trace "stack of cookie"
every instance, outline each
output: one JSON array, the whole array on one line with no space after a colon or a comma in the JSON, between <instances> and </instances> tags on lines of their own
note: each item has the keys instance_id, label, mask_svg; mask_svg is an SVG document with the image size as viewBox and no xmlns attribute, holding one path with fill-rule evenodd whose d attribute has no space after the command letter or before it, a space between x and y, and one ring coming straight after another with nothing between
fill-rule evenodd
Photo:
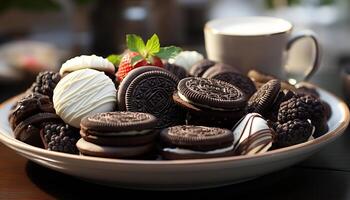
<instances>
[{"instance_id":1,"label":"stack of cookie","mask_svg":"<svg viewBox=\"0 0 350 200\"><path fill-rule=\"evenodd\" d=\"M157 133L154 129L157 124L157 119L151 114L135 112L108 112L104 113L98 113L84 118L81 122L81 129L80 133L82 137L76 144L82 155L87 155L99 157L122 158L139 158L142 156L146 155L153 150L155 139Z\"/></svg>"},{"instance_id":2,"label":"stack of cookie","mask_svg":"<svg viewBox=\"0 0 350 200\"><path fill-rule=\"evenodd\" d=\"M188 112L187 123L193 125L209 125L215 127L232 128L237 121L245 114L245 108L247 101L247 96L237 87L229 83L215 79L209 79L197 77L190 77L181 80L178 85L177 90L173 96L175 102Z\"/></svg>"}]
</instances>

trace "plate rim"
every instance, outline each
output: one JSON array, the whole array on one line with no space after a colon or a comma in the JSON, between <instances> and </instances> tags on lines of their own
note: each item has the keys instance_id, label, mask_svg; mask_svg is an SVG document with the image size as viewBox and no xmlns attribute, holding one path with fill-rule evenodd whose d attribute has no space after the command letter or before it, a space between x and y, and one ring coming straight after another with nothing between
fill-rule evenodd
<instances>
[{"instance_id":1,"label":"plate rim","mask_svg":"<svg viewBox=\"0 0 350 200\"><path fill-rule=\"evenodd\" d=\"M16 139L8 136L0 131L0 141L7 146L12 149L10 146L31 152L43 155L44 154L61 158L79 160L96 162L100 162L112 164L122 164L155 165L183 165L202 164L219 163L241 161L247 161L251 160L279 155L287 152L291 152L326 142L343 134L349 123L350 119L349 109L346 103L341 99L337 96L330 92L326 90L316 86L310 83L302 83L307 85L321 90L331 96L338 101L340 107L344 114L340 123L338 127L324 135L313 140L308 141L303 143L269 151L262 154L252 155L245 155L224 157L210 158L199 159L177 160L131 160L111 158L107 158L87 156L76 155L58 152L51 151L30 145ZM17 98L24 94L20 94L5 101L0 104L0 109L2 109L8 104L12 102Z\"/></svg>"}]
</instances>

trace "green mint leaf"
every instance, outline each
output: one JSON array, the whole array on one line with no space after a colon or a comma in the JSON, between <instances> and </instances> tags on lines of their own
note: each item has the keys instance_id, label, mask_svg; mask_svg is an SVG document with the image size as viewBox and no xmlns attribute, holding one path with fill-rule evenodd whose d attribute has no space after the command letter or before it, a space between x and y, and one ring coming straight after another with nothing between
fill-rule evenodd
<instances>
[{"instance_id":1,"label":"green mint leaf","mask_svg":"<svg viewBox=\"0 0 350 200\"><path fill-rule=\"evenodd\" d=\"M146 51L145 43L144 42L140 36L133 34L127 34L126 37L127 46L130 51L132 51L140 53L142 55L144 55Z\"/></svg>"},{"instance_id":2,"label":"green mint leaf","mask_svg":"<svg viewBox=\"0 0 350 200\"><path fill-rule=\"evenodd\" d=\"M167 47L161 47L158 53L154 54L157 56L161 58L161 59L165 59L166 60L174 57L182 51L182 49L178 47L174 46L171 46Z\"/></svg>"},{"instance_id":3,"label":"green mint leaf","mask_svg":"<svg viewBox=\"0 0 350 200\"><path fill-rule=\"evenodd\" d=\"M154 33L150 39L149 38L146 44L146 48L147 54L153 56L157 53L158 53L160 49L160 45L158 36L155 34Z\"/></svg>"},{"instance_id":4,"label":"green mint leaf","mask_svg":"<svg viewBox=\"0 0 350 200\"><path fill-rule=\"evenodd\" d=\"M116 66L117 64L118 66L121 60L122 56L123 55L112 54L108 56L107 59L108 60L114 65Z\"/></svg>"},{"instance_id":5,"label":"green mint leaf","mask_svg":"<svg viewBox=\"0 0 350 200\"><path fill-rule=\"evenodd\" d=\"M140 55L135 55L137 56L132 57L131 61L131 65L133 66L139 62L144 59L144 57Z\"/></svg>"}]
</instances>

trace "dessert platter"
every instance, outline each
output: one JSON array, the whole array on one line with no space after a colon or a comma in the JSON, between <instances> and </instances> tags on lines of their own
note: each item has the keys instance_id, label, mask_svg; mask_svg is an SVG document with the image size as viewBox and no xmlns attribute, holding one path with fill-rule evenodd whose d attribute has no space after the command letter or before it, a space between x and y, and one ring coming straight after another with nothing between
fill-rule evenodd
<instances>
[{"instance_id":1,"label":"dessert platter","mask_svg":"<svg viewBox=\"0 0 350 200\"><path fill-rule=\"evenodd\" d=\"M290 84L286 81L260 71L252 70L246 75L233 66L207 59L197 51L183 51L176 46L160 47L158 38L155 34L145 43L138 35L127 35L127 50L121 55L112 55L107 58L94 55L83 55L72 58L63 63L59 72L47 71L40 73L31 87L23 93L3 103L0 108L0 141L21 155L43 166L96 183L119 187L143 189L164 190L206 188L236 183L255 178L292 165L303 160L340 136L349 124L349 111L344 102L325 90L308 83Z\"/></svg>"}]
</instances>

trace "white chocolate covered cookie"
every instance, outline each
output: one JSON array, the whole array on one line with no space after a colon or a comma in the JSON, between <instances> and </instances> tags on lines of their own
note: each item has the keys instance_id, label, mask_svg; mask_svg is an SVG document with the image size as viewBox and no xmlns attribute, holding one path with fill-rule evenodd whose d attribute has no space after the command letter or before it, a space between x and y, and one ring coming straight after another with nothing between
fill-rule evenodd
<instances>
[{"instance_id":1,"label":"white chocolate covered cookie","mask_svg":"<svg viewBox=\"0 0 350 200\"><path fill-rule=\"evenodd\" d=\"M114 74L115 70L114 66L111 62L104 58L99 56L93 55L82 55L70 59L63 63L60 70L60 74L61 76L66 73L72 72L77 70L89 68L92 69L105 72L109 74Z\"/></svg>"},{"instance_id":2,"label":"white chocolate covered cookie","mask_svg":"<svg viewBox=\"0 0 350 200\"><path fill-rule=\"evenodd\" d=\"M116 89L114 84L111 79L102 72L91 69L82 69L70 73L61 79L54 90L53 95L53 101L56 112L64 121L74 127L79 128L81 119L86 116L91 114L111 111L115 108L116 102Z\"/></svg>"}]
</instances>

